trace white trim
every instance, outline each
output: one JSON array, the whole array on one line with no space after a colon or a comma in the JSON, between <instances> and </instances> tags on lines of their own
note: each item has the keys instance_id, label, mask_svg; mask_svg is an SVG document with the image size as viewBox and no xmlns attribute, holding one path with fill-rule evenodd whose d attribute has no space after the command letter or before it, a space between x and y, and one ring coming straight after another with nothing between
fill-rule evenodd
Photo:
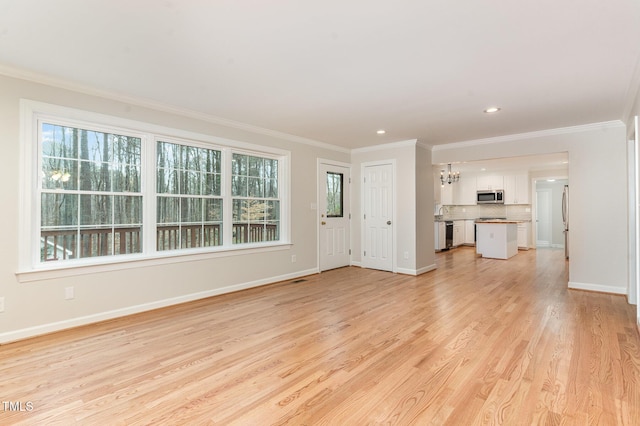
<instances>
[{"instance_id":1,"label":"white trim","mask_svg":"<svg viewBox=\"0 0 640 426\"><path fill-rule=\"evenodd\" d=\"M628 251L629 255L628 260L628 304L637 305L636 282L636 270L637 266L636 259L636 247L638 236L638 231L636 227L637 210L637 176L636 163L635 140L632 139L627 141L627 157L628 165L627 169L628 189L628 207L629 211L628 218Z\"/></svg>"},{"instance_id":2,"label":"white trim","mask_svg":"<svg viewBox=\"0 0 640 426\"><path fill-rule=\"evenodd\" d=\"M211 123L223 126L242 130L257 134L274 137L297 143L349 154L349 149L323 142L256 126L183 108L180 108L152 100L136 97L99 89L62 79L52 77L42 74L0 64L0 75L73 91L91 96L95 96L145 108Z\"/></svg>"},{"instance_id":3,"label":"white trim","mask_svg":"<svg viewBox=\"0 0 640 426\"><path fill-rule=\"evenodd\" d=\"M146 122L69 107L21 98L20 103L23 117L29 119L25 124L29 124L34 114L41 116L52 116L56 119L66 122L76 122L80 125L89 123L95 126L108 126L112 131L114 127L120 131L133 132L137 134L151 133L159 139L167 138L180 139L182 143L193 143L205 147L210 148L209 144L213 144L217 147L226 147L250 150L248 151L270 153L274 155L285 155L291 151L265 145L261 145L217 136L154 124Z\"/></svg>"},{"instance_id":4,"label":"white trim","mask_svg":"<svg viewBox=\"0 0 640 426\"><path fill-rule=\"evenodd\" d=\"M624 287L618 287L600 284L582 283L575 282L569 281L568 286L569 289L583 290L604 293L616 294L623 295L627 295L627 289Z\"/></svg>"},{"instance_id":5,"label":"white trim","mask_svg":"<svg viewBox=\"0 0 640 426\"><path fill-rule=\"evenodd\" d=\"M432 263L432 265L417 269L399 268L398 267L396 272L402 274L416 276L429 272L436 269L436 265Z\"/></svg>"},{"instance_id":6,"label":"white trim","mask_svg":"<svg viewBox=\"0 0 640 426\"><path fill-rule=\"evenodd\" d=\"M19 262L17 274L19 283L99 272L109 269L127 269L133 267L154 265L158 262L166 263L168 258L178 261L188 261L244 253L248 253L247 249L263 250L289 248L291 235L291 182L289 174L291 167L291 151L228 139L112 116L25 99L20 99L21 122L20 169ZM42 120L83 128L87 126L104 131L132 135L142 138L147 160L142 162L142 173L147 173L147 179L143 179L143 199L155 194L155 170L146 170L150 163L155 164L154 148L148 148L159 140L221 150L225 158L236 152L279 159L279 180L281 213L280 218L280 240L274 242L234 245L228 242L224 246L162 252L154 250L155 242L151 244L146 240L148 252L137 254L99 257L58 262L41 262L33 245L39 234L39 214L36 188L40 154L36 148L36 133ZM155 212L154 203L145 203L145 224L155 224ZM145 235L155 236L155 232L146 232ZM223 184L228 180L223 177Z\"/></svg>"},{"instance_id":7,"label":"white trim","mask_svg":"<svg viewBox=\"0 0 640 426\"><path fill-rule=\"evenodd\" d=\"M353 222L351 218L353 197L351 189L352 165L353 164L344 162L322 158L317 158L316 165L316 206L315 213L317 222L316 233L317 251L316 266L321 273L320 258L321 254L320 245L320 222L319 211L321 191L320 176L320 169L322 164L332 166L346 168L348 171L349 186L348 191L349 195L348 204L348 215L350 216L349 225L349 248L350 252L349 257L349 265L352 265L353 252L351 252L353 245L352 237L354 233L352 227Z\"/></svg>"},{"instance_id":8,"label":"white trim","mask_svg":"<svg viewBox=\"0 0 640 426\"><path fill-rule=\"evenodd\" d=\"M106 311L94 314L46 324L0 333L0 344L5 344L11 342L58 331L112 319L170 306L202 299L223 294L293 279L318 273L317 267L287 274L229 286L175 297L142 304L114 310Z\"/></svg>"},{"instance_id":9,"label":"white trim","mask_svg":"<svg viewBox=\"0 0 640 426\"><path fill-rule=\"evenodd\" d=\"M626 99L625 106L623 112L623 118L626 123L628 123L631 121L633 113L633 109L635 102L639 99L640 93L640 55L636 62L633 74L628 87L625 99ZM632 129L630 128L633 126L629 126L627 138L630 138Z\"/></svg>"},{"instance_id":10,"label":"white trim","mask_svg":"<svg viewBox=\"0 0 640 426\"><path fill-rule=\"evenodd\" d=\"M420 267L417 271L417 275L421 275L423 274L437 269L437 265L435 263L421 268Z\"/></svg>"},{"instance_id":11,"label":"white trim","mask_svg":"<svg viewBox=\"0 0 640 426\"><path fill-rule=\"evenodd\" d=\"M378 145L368 146L369 147L358 148L351 150L351 153L361 153L378 151L383 150L395 149L410 146L416 146L418 143L417 139L408 140L397 142ZM421 146L425 146L423 143Z\"/></svg>"},{"instance_id":12,"label":"white trim","mask_svg":"<svg viewBox=\"0 0 640 426\"><path fill-rule=\"evenodd\" d=\"M617 128L625 126L623 122L618 120L587 124L583 125L544 130L525 133L507 135L503 136L480 139L435 145L431 151L440 151L499 143L517 141L527 139L552 136L606 129L607 128Z\"/></svg>"},{"instance_id":13,"label":"white trim","mask_svg":"<svg viewBox=\"0 0 640 426\"><path fill-rule=\"evenodd\" d=\"M350 266L358 267L362 268L362 265L360 261L356 261L352 260L350 264Z\"/></svg>"},{"instance_id":14,"label":"white trim","mask_svg":"<svg viewBox=\"0 0 640 426\"><path fill-rule=\"evenodd\" d=\"M340 161L321 158L317 158L317 165L321 164L325 164L335 166L349 168L353 167L351 163L349 163Z\"/></svg>"},{"instance_id":15,"label":"white trim","mask_svg":"<svg viewBox=\"0 0 640 426\"><path fill-rule=\"evenodd\" d=\"M417 141L416 144L416 146L421 147L430 151L433 151L434 146L429 144L424 143L420 141Z\"/></svg>"}]
</instances>

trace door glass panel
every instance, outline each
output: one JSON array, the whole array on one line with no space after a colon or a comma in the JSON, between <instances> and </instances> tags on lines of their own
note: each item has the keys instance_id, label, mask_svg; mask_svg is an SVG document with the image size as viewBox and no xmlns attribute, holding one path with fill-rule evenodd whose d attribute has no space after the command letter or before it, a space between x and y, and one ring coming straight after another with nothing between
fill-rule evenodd
<instances>
[{"instance_id":1,"label":"door glass panel","mask_svg":"<svg viewBox=\"0 0 640 426\"><path fill-rule=\"evenodd\" d=\"M327 217L343 217L343 174L341 173L327 172Z\"/></svg>"}]
</instances>

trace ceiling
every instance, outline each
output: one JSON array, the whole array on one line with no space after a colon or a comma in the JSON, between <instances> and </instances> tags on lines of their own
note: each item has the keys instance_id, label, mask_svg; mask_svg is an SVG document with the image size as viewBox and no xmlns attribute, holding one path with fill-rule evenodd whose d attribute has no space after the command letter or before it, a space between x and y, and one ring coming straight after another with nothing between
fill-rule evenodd
<instances>
[{"instance_id":1,"label":"ceiling","mask_svg":"<svg viewBox=\"0 0 640 426\"><path fill-rule=\"evenodd\" d=\"M84 87L268 129L352 149L410 139L434 145L613 120L625 119L638 88L638 62L640 55L640 2L636 0L545 0L531 1L361 0L344 1L256 0L135 0L0 0L0 72L20 70ZM503 109L495 114L483 113L484 108L495 105ZM375 134L378 129L386 129L386 135Z\"/></svg>"}]
</instances>

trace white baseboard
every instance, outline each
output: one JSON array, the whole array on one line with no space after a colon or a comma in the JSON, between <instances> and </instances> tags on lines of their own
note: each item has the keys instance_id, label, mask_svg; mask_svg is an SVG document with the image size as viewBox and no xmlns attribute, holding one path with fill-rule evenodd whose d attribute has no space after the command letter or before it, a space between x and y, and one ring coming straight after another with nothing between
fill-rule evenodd
<instances>
[{"instance_id":1,"label":"white baseboard","mask_svg":"<svg viewBox=\"0 0 640 426\"><path fill-rule=\"evenodd\" d=\"M570 282L567 284L570 289L584 290L596 292L605 293L625 295L627 294L627 288L623 287L618 287L606 285L599 284L585 283Z\"/></svg>"},{"instance_id":2,"label":"white baseboard","mask_svg":"<svg viewBox=\"0 0 640 426\"><path fill-rule=\"evenodd\" d=\"M319 268L315 268L292 273L234 285L176 297L123 308L70 319L11 331L0 334L0 344L4 344L37 336L76 327L148 311L228 293L297 278L318 273L319 273Z\"/></svg>"},{"instance_id":3,"label":"white baseboard","mask_svg":"<svg viewBox=\"0 0 640 426\"><path fill-rule=\"evenodd\" d=\"M415 276L420 275L425 273L436 269L436 265L432 263L432 265L417 269L397 268L396 271L397 273Z\"/></svg>"},{"instance_id":4,"label":"white baseboard","mask_svg":"<svg viewBox=\"0 0 640 426\"><path fill-rule=\"evenodd\" d=\"M437 269L436 263L422 268L419 268L416 275L420 275L434 270Z\"/></svg>"},{"instance_id":5,"label":"white baseboard","mask_svg":"<svg viewBox=\"0 0 640 426\"><path fill-rule=\"evenodd\" d=\"M358 267L362 267L360 261L351 261L350 264L352 266Z\"/></svg>"}]
</instances>

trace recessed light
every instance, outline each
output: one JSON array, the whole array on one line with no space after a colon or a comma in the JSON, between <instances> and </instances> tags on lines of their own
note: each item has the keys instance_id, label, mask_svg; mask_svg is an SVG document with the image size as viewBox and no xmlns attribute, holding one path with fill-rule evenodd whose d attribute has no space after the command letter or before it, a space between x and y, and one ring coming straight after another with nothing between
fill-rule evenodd
<instances>
[{"instance_id":1,"label":"recessed light","mask_svg":"<svg viewBox=\"0 0 640 426\"><path fill-rule=\"evenodd\" d=\"M557 180L553 179L547 179L547 182L554 182Z\"/></svg>"},{"instance_id":2,"label":"recessed light","mask_svg":"<svg viewBox=\"0 0 640 426\"><path fill-rule=\"evenodd\" d=\"M386 133L386 131L382 129L381 129L377 131L377 134L381 135Z\"/></svg>"},{"instance_id":3,"label":"recessed light","mask_svg":"<svg viewBox=\"0 0 640 426\"><path fill-rule=\"evenodd\" d=\"M486 113L495 113L501 110L501 108L497 107L490 107L486 109L483 111Z\"/></svg>"}]
</instances>

